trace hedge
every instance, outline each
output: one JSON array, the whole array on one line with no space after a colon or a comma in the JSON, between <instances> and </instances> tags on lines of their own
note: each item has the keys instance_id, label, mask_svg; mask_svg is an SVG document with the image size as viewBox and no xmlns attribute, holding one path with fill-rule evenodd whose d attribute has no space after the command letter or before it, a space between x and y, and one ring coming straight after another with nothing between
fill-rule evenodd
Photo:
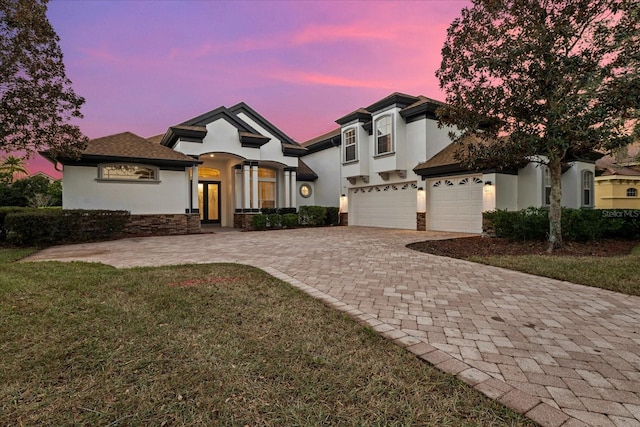
<instances>
[{"instance_id":1,"label":"hedge","mask_svg":"<svg viewBox=\"0 0 640 427\"><path fill-rule=\"evenodd\" d=\"M325 225L325 219L327 214L327 210L325 207L317 206L302 206L297 210L299 211L298 216L299 224L309 226L321 226Z\"/></svg>"},{"instance_id":2,"label":"hedge","mask_svg":"<svg viewBox=\"0 0 640 427\"><path fill-rule=\"evenodd\" d=\"M563 238L570 241L586 241L607 238L621 238L636 239L640 238L640 210L612 209L608 210L594 209L577 209L563 208L561 221ZM497 236L515 240L547 240L549 230L548 209L531 207L520 211L498 210L484 213L483 218L491 224Z\"/></svg>"},{"instance_id":3,"label":"hedge","mask_svg":"<svg viewBox=\"0 0 640 427\"><path fill-rule=\"evenodd\" d=\"M128 211L82 210L66 210L31 209L7 214L4 221L7 235L6 240L12 244L28 246L41 246L62 243L72 243L107 239L116 237L122 232L129 221L130 215Z\"/></svg>"},{"instance_id":4,"label":"hedge","mask_svg":"<svg viewBox=\"0 0 640 427\"><path fill-rule=\"evenodd\" d=\"M298 215L294 213L287 213L282 215L282 219L281 222L283 227L288 228L293 228L297 226L298 224Z\"/></svg>"},{"instance_id":5,"label":"hedge","mask_svg":"<svg viewBox=\"0 0 640 427\"><path fill-rule=\"evenodd\" d=\"M28 210L36 210L35 208L31 208L14 206L5 206L0 208L0 241L6 240L6 234L5 219L7 215L18 212L22 212Z\"/></svg>"}]
</instances>

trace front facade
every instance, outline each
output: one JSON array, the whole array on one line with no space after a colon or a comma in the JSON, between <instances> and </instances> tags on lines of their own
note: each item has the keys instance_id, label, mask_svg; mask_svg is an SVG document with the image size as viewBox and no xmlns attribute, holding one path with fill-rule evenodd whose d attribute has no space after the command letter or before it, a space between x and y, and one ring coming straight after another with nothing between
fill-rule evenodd
<instances>
[{"instance_id":1,"label":"front facade","mask_svg":"<svg viewBox=\"0 0 640 427\"><path fill-rule=\"evenodd\" d=\"M610 155L604 156L596 162L597 174L595 181L596 208L601 209L640 209L640 141L628 146L623 154L616 156Z\"/></svg>"},{"instance_id":2,"label":"front facade","mask_svg":"<svg viewBox=\"0 0 640 427\"><path fill-rule=\"evenodd\" d=\"M514 210L549 204L550 180L542 159L533 159L516 170L471 172L456 162L448 128L438 128L436 112L441 103L426 97L395 93L365 107L337 119L338 128L300 145L246 104L241 103L229 108L221 107L168 128L165 134L146 139L127 133L92 140L80 159L63 159L63 208L124 209L135 215L185 215L198 218L201 223L246 228L254 214L265 208L296 208L304 205L339 206L343 225L482 233L482 211L497 209ZM577 158L564 168L562 205L576 208L594 206L594 164Z\"/></svg>"}]
</instances>

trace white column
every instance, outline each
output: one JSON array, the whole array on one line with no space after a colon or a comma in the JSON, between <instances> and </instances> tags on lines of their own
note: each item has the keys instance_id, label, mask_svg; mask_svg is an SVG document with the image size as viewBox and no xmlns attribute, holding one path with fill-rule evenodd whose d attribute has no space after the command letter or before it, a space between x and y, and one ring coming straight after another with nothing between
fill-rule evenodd
<instances>
[{"instance_id":1,"label":"white column","mask_svg":"<svg viewBox=\"0 0 640 427\"><path fill-rule=\"evenodd\" d=\"M291 205L288 207L297 207L297 202L296 204L297 198L297 180L296 182L297 173L294 169L290 174L291 186Z\"/></svg>"},{"instance_id":2,"label":"white column","mask_svg":"<svg viewBox=\"0 0 640 427\"><path fill-rule=\"evenodd\" d=\"M250 168L249 164L244 164L243 169L244 167L244 175L243 184L244 194L242 206L243 209L249 209L250 207L251 196L250 179Z\"/></svg>"},{"instance_id":3,"label":"white column","mask_svg":"<svg viewBox=\"0 0 640 427\"><path fill-rule=\"evenodd\" d=\"M258 183L258 166L257 162L251 165L252 180L251 205L252 210L259 210Z\"/></svg>"},{"instance_id":4,"label":"white column","mask_svg":"<svg viewBox=\"0 0 640 427\"><path fill-rule=\"evenodd\" d=\"M198 166L194 165L192 168L192 173L191 192L192 196L191 197L191 212L195 212L199 209L198 194Z\"/></svg>"},{"instance_id":5,"label":"white column","mask_svg":"<svg viewBox=\"0 0 640 427\"><path fill-rule=\"evenodd\" d=\"M243 209L243 199L242 172L242 168L240 167L234 169L234 209Z\"/></svg>"},{"instance_id":6,"label":"white column","mask_svg":"<svg viewBox=\"0 0 640 427\"><path fill-rule=\"evenodd\" d=\"M289 170L285 170L284 173L285 195L285 202L284 207L289 208L291 205L290 177L291 173Z\"/></svg>"}]
</instances>

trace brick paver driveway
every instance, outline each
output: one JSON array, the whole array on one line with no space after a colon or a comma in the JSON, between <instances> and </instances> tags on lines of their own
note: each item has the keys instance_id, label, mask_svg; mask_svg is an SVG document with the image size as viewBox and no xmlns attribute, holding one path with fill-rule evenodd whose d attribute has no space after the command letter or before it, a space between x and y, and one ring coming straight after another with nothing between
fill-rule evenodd
<instances>
[{"instance_id":1,"label":"brick paver driveway","mask_svg":"<svg viewBox=\"0 0 640 427\"><path fill-rule=\"evenodd\" d=\"M139 238L51 248L34 255L31 260L51 259L97 261L118 267L151 266L185 263L235 262L257 266L344 311L442 369L455 375L485 393L546 426L640 426L640 298L413 251L405 248L407 243L433 238L444 238L452 234L349 227L245 233L237 232L170 237Z\"/></svg>"}]
</instances>

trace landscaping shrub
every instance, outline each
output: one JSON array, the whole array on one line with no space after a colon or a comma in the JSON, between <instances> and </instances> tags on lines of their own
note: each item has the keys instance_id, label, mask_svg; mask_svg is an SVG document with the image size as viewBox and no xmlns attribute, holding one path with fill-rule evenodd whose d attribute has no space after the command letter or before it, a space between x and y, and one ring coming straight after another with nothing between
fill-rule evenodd
<instances>
[{"instance_id":1,"label":"landscaping shrub","mask_svg":"<svg viewBox=\"0 0 640 427\"><path fill-rule=\"evenodd\" d=\"M278 214L278 208L261 208L260 211L262 214L267 215L274 214Z\"/></svg>"},{"instance_id":2,"label":"landscaping shrub","mask_svg":"<svg viewBox=\"0 0 640 427\"><path fill-rule=\"evenodd\" d=\"M0 241L6 240L6 234L5 219L8 214L25 211L26 210L30 210L31 208L22 207L16 206L4 206L0 208Z\"/></svg>"},{"instance_id":3,"label":"landscaping shrub","mask_svg":"<svg viewBox=\"0 0 640 427\"><path fill-rule=\"evenodd\" d=\"M586 241L604 238L640 238L640 210L612 210L576 209L562 208L562 228L563 238L572 241ZM531 207L520 211L514 211L498 210L484 213L484 218L492 223L497 236L507 238L511 240L543 240L547 238L549 230L548 210L544 208L535 208Z\"/></svg>"},{"instance_id":4,"label":"landscaping shrub","mask_svg":"<svg viewBox=\"0 0 640 427\"><path fill-rule=\"evenodd\" d=\"M294 207L291 207L287 208L279 208L277 213L281 214L279 215L291 214L295 214L297 213L297 209Z\"/></svg>"},{"instance_id":5,"label":"landscaping shrub","mask_svg":"<svg viewBox=\"0 0 640 427\"><path fill-rule=\"evenodd\" d=\"M301 206L299 209L298 220L301 225L314 226L320 226L324 225L327 212L326 207L316 206Z\"/></svg>"},{"instance_id":6,"label":"landscaping shrub","mask_svg":"<svg viewBox=\"0 0 640 427\"><path fill-rule=\"evenodd\" d=\"M268 228L277 228L281 227L281 219L282 221L281 215L280 215L276 213L272 213L267 215L267 224Z\"/></svg>"},{"instance_id":7,"label":"landscaping shrub","mask_svg":"<svg viewBox=\"0 0 640 427\"><path fill-rule=\"evenodd\" d=\"M265 230L267 226L267 216L264 214L255 214L254 216L253 214L251 221L252 227L256 230Z\"/></svg>"},{"instance_id":8,"label":"landscaping shrub","mask_svg":"<svg viewBox=\"0 0 640 427\"><path fill-rule=\"evenodd\" d=\"M282 226L286 228L293 228L297 226L298 224L298 215L294 213L287 213L282 215Z\"/></svg>"},{"instance_id":9,"label":"landscaping shrub","mask_svg":"<svg viewBox=\"0 0 640 427\"><path fill-rule=\"evenodd\" d=\"M61 243L67 243L109 239L115 237L123 231L129 220L130 214L126 211L86 210L29 209L19 212L7 214L5 221L5 225L7 232L7 241L16 245L35 246L40 246Z\"/></svg>"},{"instance_id":10,"label":"landscaping shrub","mask_svg":"<svg viewBox=\"0 0 640 427\"><path fill-rule=\"evenodd\" d=\"M339 208L337 207L326 207L326 212L325 225L331 226L336 225L338 225L339 221Z\"/></svg>"}]
</instances>

